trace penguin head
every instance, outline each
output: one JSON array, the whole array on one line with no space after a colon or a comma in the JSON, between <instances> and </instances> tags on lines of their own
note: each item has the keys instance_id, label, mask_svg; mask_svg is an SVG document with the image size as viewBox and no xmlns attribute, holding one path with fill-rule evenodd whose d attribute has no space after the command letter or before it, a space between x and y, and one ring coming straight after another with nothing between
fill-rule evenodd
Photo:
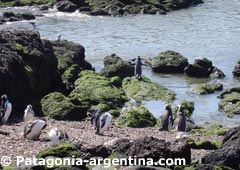
<instances>
[{"instance_id":1,"label":"penguin head","mask_svg":"<svg viewBox=\"0 0 240 170\"><path fill-rule=\"evenodd\" d=\"M98 110L94 109L89 109L87 112L87 116L92 117L94 117L98 112Z\"/></svg>"},{"instance_id":2,"label":"penguin head","mask_svg":"<svg viewBox=\"0 0 240 170\"><path fill-rule=\"evenodd\" d=\"M8 99L7 100L7 95L5 94L4 93L1 97L2 102L3 101L7 101Z\"/></svg>"},{"instance_id":3,"label":"penguin head","mask_svg":"<svg viewBox=\"0 0 240 170\"><path fill-rule=\"evenodd\" d=\"M141 60L140 55L139 57L138 55L137 60Z\"/></svg>"},{"instance_id":4,"label":"penguin head","mask_svg":"<svg viewBox=\"0 0 240 170\"><path fill-rule=\"evenodd\" d=\"M182 111L182 108L180 104L178 106L178 111Z\"/></svg>"},{"instance_id":5,"label":"penguin head","mask_svg":"<svg viewBox=\"0 0 240 170\"><path fill-rule=\"evenodd\" d=\"M27 109L30 110L32 110L32 105L27 105Z\"/></svg>"},{"instance_id":6,"label":"penguin head","mask_svg":"<svg viewBox=\"0 0 240 170\"><path fill-rule=\"evenodd\" d=\"M168 104L168 102L165 106L166 111L167 110L171 110L171 104Z\"/></svg>"}]
</instances>

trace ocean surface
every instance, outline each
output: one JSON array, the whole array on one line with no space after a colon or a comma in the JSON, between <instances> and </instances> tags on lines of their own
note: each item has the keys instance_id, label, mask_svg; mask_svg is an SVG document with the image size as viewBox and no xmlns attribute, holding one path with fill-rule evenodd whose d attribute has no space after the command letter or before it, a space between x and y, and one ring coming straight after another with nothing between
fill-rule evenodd
<instances>
[{"instance_id":1,"label":"ocean surface","mask_svg":"<svg viewBox=\"0 0 240 170\"><path fill-rule=\"evenodd\" d=\"M181 100L193 101L195 104L195 109L192 117L197 124L212 123L219 123L225 126L232 127L240 124L240 116L235 116L232 118L228 118L222 113L218 111L218 93L207 95L196 95L190 91L190 86L194 84L203 83L219 82L223 83L225 89L240 85L240 81L233 78L232 71L234 66L240 58L240 0L204 0L205 3L194 7L177 11L171 12L166 15L141 15L121 17L88 16L77 12L73 13L65 13L59 12L55 9L44 12L32 7L18 8L10 8L0 9L0 14L5 11L14 11L16 12L29 11L43 16L37 18L35 21L42 38L53 40L57 39L57 35L61 34L61 38L79 43L85 47L86 53L86 58L95 68L98 73L103 67L103 58L114 53L126 60L134 58L138 55L144 57L154 57L159 53L166 50L172 50L180 53L187 58L191 64L196 58L206 57L214 62L212 63L219 68L225 73L226 77L223 79L214 80L210 79L200 79L190 78L184 75L178 74L160 74L154 73L148 68L143 68L143 74L151 79L152 81L160 83L177 94L176 99L172 105L178 104ZM157 118L164 112L164 103L157 101L142 102ZM31 29L31 25L26 21L17 22L0 25L0 29Z\"/></svg>"}]
</instances>

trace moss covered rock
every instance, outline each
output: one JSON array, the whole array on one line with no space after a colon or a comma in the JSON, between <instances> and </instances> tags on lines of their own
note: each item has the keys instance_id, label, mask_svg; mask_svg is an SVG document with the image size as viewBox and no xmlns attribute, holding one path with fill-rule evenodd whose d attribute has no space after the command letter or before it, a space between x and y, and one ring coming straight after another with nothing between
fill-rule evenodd
<instances>
[{"instance_id":1,"label":"moss covered rock","mask_svg":"<svg viewBox=\"0 0 240 170\"><path fill-rule=\"evenodd\" d=\"M191 89L194 93L201 94L210 94L216 92L214 91L219 91L223 90L223 85L221 83L218 83L214 84L201 84L193 85L192 84Z\"/></svg>"},{"instance_id":2,"label":"moss covered rock","mask_svg":"<svg viewBox=\"0 0 240 170\"><path fill-rule=\"evenodd\" d=\"M172 51L164 51L166 52L162 52L158 55L152 59L152 68L154 72L163 73L182 73L184 72L184 68L188 65L188 60L179 53Z\"/></svg>"},{"instance_id":3,"label":"moss covered rock","mask_svg":"<svg viewBox=\"0 0 240 170\"><path fill-rule=\"evenodd\" d=\"M240 78L240 59L238 62L234 67L233 71L232 72L234 76L234 77L239 78Z\"/></svg>"},{"instance_id":4,"label":"moss covered rock","mask_svg":"<svg viewBox=\"0 0 240 170\"><path fill-rule=\"evenodd\" d=\"M213 71L214 67L212 63L213 62L207 59L208 58L205 58L201 59L196 59L194 63L193 64L189 64L184 70L185 74L191 77L209 77L210 75Z\"/></svg>"},{"instance_id":5,"label":"moss covered rock","mask_svg":"<svg viewBox=\"0 0 240 170\"><path fill-rule=\"evenodd\" d=\"M90 105L94 105L103 104L107 105L110 109L116 109L123 106L124 103L129 100L127 96L125 94L123 90L119 89L111 83L109 79L104 77L97 74L93 71L83 71L79 74L79 78L75 81L74 86L75 84L75 89L70 93L70 97L72 97L76 98L83 103L87 103Z\"/></svg>"},{"instance_id":6,"label":"moss covered rock","mask_svg":"<svg viewBox=\"0 0 240 170\"><path fill-rule=\"evenodd\" d=\"M190 133L196 134L200 134L208 136L209 135L214 135L221 136L225 135L225 134L228 130L228 129L223 127L223 126L215 124L211 124L213 125L205 125L204 127L200 127L193 129Z\"/></svg>"},{"instance_id":7,"label":"moss covered rock","mask_svg":"<svg viewBox=\"0 0 240 170\"><path fill-rule=\"evenodd\" d=\"M240 114L240 87L234 87L236 88L227 89L222 92L219 97L220 97L220 101L218 105L219 111L221 111L227 114L227 115Z\"/></svg>"},{"instance_id":8,"label":"moss covered rock","mask_svg":"<svg viewBox=\"0 0 240 170\"><path fill-rule=\"evenodd\" d=\"M138 101L147 100L162 100L168 102L173 101L175 98L175 93L169 90L163 86L157 83L153 82L149 79L144 76L142 76L142 78L140 81L134 77L129 78L125 78L123 81L123 88L130 97Z\"/></svg>"},{"instance_id":9,"label":"moss covered rock","mask_svg":"<svg viewBox=\"0 0 240 170\"><path fill-rule=\"evenodd\" d=\"M51 93L42 98L41 102L42 108L43 111L45 116L48 116L54 119L59 120L80 120L86 117L86 112L89 107L88 105L85 105L76 100L71 99L58 92L53 92L55 93Z\"/></svg>"},{"instance_id":10,"label":"moss covered rock","mask_svg":"<svg viewBox=\"0 0 240 170\"><path fill-rule=\"evenodd\" d=\"M199 139L188 139L187 141L189 145L190 145L192 149L200 149L211 150L215 150L219 148L220 148L221 144L220 142L216 141L201 140Z\"/></svg>"},{"instance_id":11,"label":"moss covered rock","mask_svg":"<svg viewBox=\"0 0 240 170\"><path fill-rule=\"evenodd\" d=\"M194 102L188 101L182 101L178 104L183 108L183 113L186 115L184 116L190 117L192 114L194 110ZM178 109L176 105L173 109L174 117L176 117L177 109Z\"/></svg>"},{"instance_id":12,"label":"moss covered rock","mask_svg":"<svg viewBox=\"0 0 240 170\"><path fill-rule=\"evenodd\" d=\"M140 107L135 109L133 108L128 109L124 111L123 111L122 115L118 118L118 124L124 126L136 128L151 127L155 126L157 122L156 118L144 107Z\"/></svg>"},{"instance_id":13,"label":"moss covered rock","mask_svg":"<svg viewBox=\"0 0 240 170\"><path fill-rule=\"evenodd\" d=\"M113 54L104 58L104 68L100 71L100 75L102 75L106 77L112 77L117 76L121 78L122 79L126 78L124 77L129 77L134 76L134 69L128 62L124 61L119 57L115 54Z\"/></svg>"}]
</instances>

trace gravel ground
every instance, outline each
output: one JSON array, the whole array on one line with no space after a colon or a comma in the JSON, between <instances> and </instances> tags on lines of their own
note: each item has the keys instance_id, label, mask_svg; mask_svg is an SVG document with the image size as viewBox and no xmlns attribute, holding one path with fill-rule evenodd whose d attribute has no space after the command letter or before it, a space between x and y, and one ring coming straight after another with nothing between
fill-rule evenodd
<instances>
[{"instance_id":1,"label":"gravel ground","mask_svg":"<svg viewBox=\"0 0 240 170\"><path fill-rule=\"evenodd\" d=\"M132 139L136 139L140 137L151 136L160 139L164 139L168 141L175 140L176 134L175 132L159 132L157 127L149 128L133 128L123 127L119 126L114 122L110 125L109 130L105 132L103 136L96 135L94 130L90 123L90 120L88 119L81 121L57 121L52 119L48 119L48 124L47 128L43 130L39 140L33 141L25 139L21 135L23 127L23 122L15 123L11 123L7 125L0 126L0 151L0 156L10 156L13 160L17 156L22 156L26 158L30 158L34 157L42 150L51 146L52 144L48 137L48 133L51 128L56 127L63 130L67 132L71 140L74 139L81 140L92 145L96 145L101 144L115 138L123 137ZM205 140L216 140L221 141L223 137L211 136L206 136L191 134L189 138L199 138ZM212 151L200 150L192 150L192 158L194 159ZM9 135L3 135L1 132L9 132Z\"/></svg>"}]
</instances>

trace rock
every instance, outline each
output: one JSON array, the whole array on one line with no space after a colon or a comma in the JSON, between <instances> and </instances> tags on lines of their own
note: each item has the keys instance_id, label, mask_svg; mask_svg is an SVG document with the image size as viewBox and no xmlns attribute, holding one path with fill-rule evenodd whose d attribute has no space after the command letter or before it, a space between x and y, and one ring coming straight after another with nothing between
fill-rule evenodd
<instances>
[{"instance_id":1,"label":"rock","mask_svg":"<svg viewBox=\"0 0 240 170\"><path fill-rule=\"evenodd\" d=\"M218 83L214 84L201 84L193 85L192 84L191 89L194 93L201 94L210 94L216 92L214 91L219 91L223 90L223 84L221 83Z\"/></svg>"},{"instance_id":2,"label":"rock","mask_svg":"<svg viewBox=\"0 0 240 170\"><path fill-rule=\"evenodd\" d=\"M194 102L188 101L182 101L178 104L183 108L183 113L186 115L184 116L191 117L192 113L193 115L194 107ZM176 117L178 107L176 106L174 107L173 108L173 112Z\"/></svg>"},{"instance_id":3,"label":"rock","mask_svg":"<svg viewBox=\"0 0 240 170\"><path fill-rule=\"evenodd\" d=\"M49 6L47 5L42 5L39 7L40 11L47 11L49 8Z\"/></svg>"},{"instance_id":4,"label":"rock","mask_svg":"<svg viewBox=\"0 0 240 170\"><path fill-rule=\"evenodd\" d=\"M194 64L189 64L184 70L185 74L191 77L209 77L212 72L214 68L212 64L212 61L211 61L206 58L202 58L204 59L196 59Z\"/></svg>"},{"instance_id":5,"label":"rock","mask_svg":"<svg viewBox=\"0 0 240 170\"><path fill-rule=\"evenodd\" d=\"M74 82L75 89L70 93L70 97L74 97L76 98L83 103L87 103L90 105L106 104L110 109L117 109L123 106L124 103L129 100L127 96L125 94L123 90L119 89L112 84L111 85L110 79L107 78L99 75L92 71L83 71L79 74L79 78Z\"/></svg>"},{"instance_id":6,"label":"rock","mask_svg":"<svg viewBox=\"0 0 240 170\"><path fill-rule=\"evenodd\" d=\"M93 68L91 64L85 60L85 48L79 44L64 40L60 41L51 41L51 44L53 48L54 54L57 57L58 61L58 70L61 76L63 82L68 92L68 93L72 91L73 90L74 82L78 77L78 75L81 71L86 70L93 70Z\"/></svg>"},{"instance_id":7,"label":"rock","mask_svg":"<svg viewBox=\"0 0 240 170\"><path fill-rule=\"evenodd\" d=\"M109 14L113 16L120 16L124 15L125 11L119 6L115 4L112 4L106 7L106 9L107 9Z\"/></svg>"},{"instance_id":8,"label":"rock","mask_svg":"<svg viewBox=\"0 0 240 170\"><path fill-rule=\"evenodd\" d=\"M220 103L219 101L218 107L219 111L221 111L227 114L228 115L240 114L240 87L234 87L236 88L227 89L222 92L219 97L220 99Z\"/></svg>"},{"instance_id":9,"label":"rock","mask_svg":"<svg viewBox=\"0 0 240 170\"><path fill-rule=\"evenodd\" d=\"M124 170L171 170L168 168L157 167L151 166L131 166L129 167L128 167Z\"/></svg>"},{"instance_id":10,"label":"rock","mask_svg":"<svg viewBox=\"0 0 240 170\"><path fill-rule=\"evenodd\" d=\"M158 161L160 157L161 158L183 158L186 160L186 164L189 164L191 161L191 150L189 145L185 142L178 142L174 143L166 142L165 140L161 140L151 137L143 137L131 142L124 142L119 144L112 147L112 151L120 154L120 157L126 158L131 156L132 157L136 156L140 158L152 158L154 162Z\"/></svg>"},{"instance_id":11,"label":"rock","mask_svg":"<svg viewBox=\"0 0 240 170\"><path fill-rule=\"evenodd\" d=\"M197 139L187 139L188 144L189 144L192 149L197 149L212 150L216 150L221 147L219 146L221 145L220 142L216 141L201 140Z\"/></svg>"},{"instance_id":12,"label":"rock","mask_svg":"<svg viewBox=\"0 0 240 170\"><path fill-rule=\"evenodd\" d=\"M232 128L229 132L228 131L224 137L223 143L220 149L217 150L208 154L202 158L201 162L204 164L217 165L223 166L227 166L234 169L239 169L240 159L240 144L239 146L240 139L240 135L239 137L240 132L240 128L238 127L233 129Z\"/></svg>"},{"instance_id":13,"label":"rock","mask_svg":"<svg viewBox=\"0 0 240 170\"><path fill-rule=\"evenodd\" d=\"M104 68L100 71L100 75L102 75L106 77L112 77L117 76L121 78L122 79L126 78L124 77L129 77L134 76L134 67L133 67L125 61L124 61L119 57L115 54L113 54L104 58Z\"/></svg>"},{"instance_id":14,"label":"rock","mask_svg":"<svg viewBox=\"0 0 240 170\"><path fill-rule=\"evenodd\" d=\"M56 5L57 9L62 12L73 12L77 10L77 5L68 0L63 0L56 3Z\"/></svg>"},{"instance_id":15,"label":"rock","mask_svg":"<svg viewBox=\"0 0 240 170\"><path fill-rule=\"evenodd\" d=\"M211 72L211 77L216 78L224 78L225 76L225 75L221 70L216 67L214 67L212 73Z\"/></svg>"},{"instance_id":16,"label":"rock","mask_svg":"<svg viewBox=\"0 0 240 170\"><path fill-rule=\"evenodd\" d=\"M228 130L228 129L223 127L223 126L215 124L211 124L213 125L205 125L202 127L197 127L190 132L191 133L195 134L199 134L207 136L211 135L222 136L226 134Z\"/></svg>"},{"instance_id":17,"label":"rock","mask_svg":"<svg viewBox=\"0 0 240 170\"><path fill-rule=\"evenodd\" d=\"M6 21L12 22L15 21L30 20L36 19L36 18L33 14L29 13L20 13L8 12L4 12L3 15L3 19Z\"/></svg>"},{"instance_id":18,"label":"rock","mask_svg":"<svg viewBox=\"0 0 240 170\"><path fill-rule=\"evenodd\" d=\"M86 113L89 108L89 106L82 103L76 100L72 99L69 98L60 93L56 92L52 93L51 93L45 96L41 99L41 104L44 115L52 118L58 120L81 120L86 117L87 117Z\"/></svg>"},{"instance_id":19,"label":"rock","mask_svg":"<svg viewBox=\"0 0 240 170\"><path fill-rule=\"evenodd\" d=\"M143 76L142 75L142 80L139 81L139 80L134 77L129 78L125 78L122 83L124 83L122 85L125 92L126 90L127 95L138 101L147 100L162 100L168 102L170 102L174 100L175 98L175 93L169 90L163 86L157 83L153 82L149 79Z\"/></svg>"},{"instance_id":20,"label":"rock","mask_svg":"<svg viewBox=\"0 0 240 170\"><path fill-rule=\"evenodd\" d=\"M123 111L122 115L118 118L118 124L124 126L136 128L151 127L155 126L157 122L156 118L144 107L140 107L135 109L133 108L131 108Z\"/></svg>"},{"instance_id":21,"label":"rock","mask_svg":"<svg viewBox=\"0 0 240 170\"><path fill-rule=\"evenodd\" d=\"M234 77L239 78L240 76L240 61L239 59L238 64L236 64L232 72L234 76Z\"/></svg>"},{"instance_id":22,"label":"rock","mask_svg":"<svg viewBox=\"0 0 240 170\"><path fill-rule=\"evenodd\" d=\"M22 13L21 16L22 16L24 20L31 20L36 19L34 15L30 13Z\"/></svg>"},{"instance_id":23,"label":"rock","mask_svg":"<svg viewBox=\"0 0 240 170\"><path fill-rule=\"evenodd\" d=\"M90 12L90 15L97 16L98 15L105 16L110 15L107 11L101 8L93 10Z\"/></svg>"},{"instance_id":24,"label":"rock","mask_svg":"<svg viewBox=\"0 0 240 170\"><path fill-rule=\"evenodd\" d=\"M8 95L9 99L12 103L14 108L13 112L19 113L23 113L23 111L26 107L27 104L31 103L35 109L36 116L40 114L40 99L45 95L49 93L57 88L60 82L60 78L57 71L57 59L54 55L52 47L48 40L41 40L39 36L33 32L25 31L1 31L0 36L0 44L1 42L0 51L1 51L0 58L0 92Z\"/></svg>"},{"instance_id":25,"label":"rock","mask_svg":"<svg viewBox=\"0 0 240 170\"><path fill-rule=\"evenodd\" d=\"M76 5L78 6L76 7L80 7L86 5L85 0L68 0L71 2Z\"/></svg>"},{"instance_id":26,"label":"rock","mask_svg":"<svg viewBox=\"0 0 240 170\"><path fill-rule=\"evenodd\" d=\"M184 69L188 64L188 60L180 54L176 52L172 51L164 51L166 52L162 52L157 56L152 59L152 69L154 72L163 73L183 73Z\"/></svg>"}]
</instances>

